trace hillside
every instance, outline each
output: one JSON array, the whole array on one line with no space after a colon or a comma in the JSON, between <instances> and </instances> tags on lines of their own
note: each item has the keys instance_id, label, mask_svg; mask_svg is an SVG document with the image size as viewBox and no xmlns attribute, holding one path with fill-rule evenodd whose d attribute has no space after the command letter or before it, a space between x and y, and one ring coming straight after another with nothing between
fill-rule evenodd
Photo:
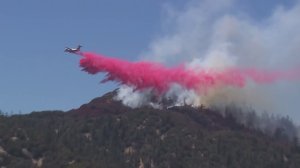
<instances>
[{"instance_id":1,"label":"hillside","mask_svg":"<svg viewBox=\"0 0 300 168\"><path fill-rule=\"evenodd\" d=\"M203 107L199 108L193 108L188 106L176 107L158 110L148 107L133 109L124 106L119 102L113 100L114 92L111 92L80 107L67 112L55 111L34 112L26 115L0 116L0 165L7 168L42 167L48 168L59 167L73 167L134 168L174 168L178 167L189 168L254 168L297 168L300 164L300 149L293 141L282 138L266 135L261 132L238 123L231 115L222 115L218 112Z\"/></svg>"}]
</instances>

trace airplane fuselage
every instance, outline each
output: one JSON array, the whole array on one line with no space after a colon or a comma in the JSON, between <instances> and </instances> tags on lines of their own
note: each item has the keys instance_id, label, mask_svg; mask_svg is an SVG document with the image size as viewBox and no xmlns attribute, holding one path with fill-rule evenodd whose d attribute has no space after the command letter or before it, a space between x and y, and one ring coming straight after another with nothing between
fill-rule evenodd
<instances>
[{"instance_id":1,"label":"airplane fuselage","mask_svg":"<svg viewBox=\"0 0 300 168\"><path fill-rule=\"evenodd\" d=\"M81 47L83 46L80 45L76 48L72 48L66 47L64 51L67 52L71 53L75 53L79 52Z\"/></svg>"}]
</instances>

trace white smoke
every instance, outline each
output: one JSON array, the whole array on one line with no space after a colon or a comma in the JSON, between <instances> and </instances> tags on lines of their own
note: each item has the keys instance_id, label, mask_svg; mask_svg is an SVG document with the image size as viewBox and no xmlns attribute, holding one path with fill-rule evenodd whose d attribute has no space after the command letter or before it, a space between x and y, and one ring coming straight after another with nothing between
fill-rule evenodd
<instances>
[{"instance_id":1,"label":"white smoke","mask_svg":"<svg viewBox=\"0 0 300 168\"><path fill-rule=\"evenodd\" d=\"M153 97L152 92L151 94L152 90L151 89L139 90L135 90L135 88L130 86L125 85L121 85L121 86L118 90L115 99L118 100L122 101L123 104L130 107L135 108L140 107L146 105L152 106L151 101L151 97ZM155 104L154 107L156 107Z\"/></svg>"},{"instance_id":2,"label":"white smoke","mask_svg":"<svg viewBox=\"0 0 300 168\"><path fill-rule=\"evenodd\" d=\"M165 33L154 40L150 45L148 50L142 54L142 58L148 60L157 61L166 64L173 65L185 62L188 69L209 68L221 69L232 66L243 67L251 67L271 69L281 69L294 67L300 64L300 59L299 55L300 51L300 18L300 4L298 3L292 7L288 8L278 5L269 17L262 18L258 21L242 11L239 11L237 1L229 0L195 0L187 3L184 9L179 11L169 5L164 8L166 16L163 25ZM300 102L300 83L292 83L283 82L269 86L258 86L250 82L245 88L241 89L229 87L222 87L211 90L205 95L198 97L196 91L189 91L174 85L164 97L168 97L174 99L177 105L188 103L194 105L204 104L208 106L225 106L231 103L250 106L259 111L271 111L287 115L295 116L300 120L300 114L296 113L297 106ZM137 107L149 103L151 91L135 91L131 88L121 86L118 97L124 99L123 103L133 107Z\"/></svg>"},{"instance_id":3,"label":"white smoke","mask_svg":"<svg viewBox=\"0 0 300 168\"><path fill-rule=\"evenodd\" d=\"M133 86L123 85L118 89L117 94L115 98L117 100L122 101L123 104L130 107L135 108L143 106L148 106L159 109L164 107L177 106L188 105L195 106L199 106L201 101L200 102L200 97L197 95L195 91L186 89L177 84L173 84L170 88L165 94L158 96L155 93L151 88L142 90L136 90Z\"/></svg>"}]
</instances>

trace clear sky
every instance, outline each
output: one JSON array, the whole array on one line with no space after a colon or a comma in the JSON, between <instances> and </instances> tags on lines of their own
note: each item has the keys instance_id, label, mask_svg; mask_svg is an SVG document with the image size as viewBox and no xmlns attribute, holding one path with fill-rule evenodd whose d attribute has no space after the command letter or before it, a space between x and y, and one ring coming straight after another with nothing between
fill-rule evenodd
<instances>
[{"instance_id":1,"label":"clear sky","mask_svg":"<svg viewBox=\"0 0 300 168\"><path fill-rule=\"evenodd\" d=\"M92 76L80 71L77 57L63 52L65 46L73 47L79 44L84 45L83 50L101 53L129 60L138 60L141 53L147 50L151 41L163 31L163 23L164 7L168 4L179 10L184 9L185 2L178 0L85 0L53 0L49 1L33 0L22 1L18 0L1 0L0 5L0 78L0 109L7 112L24 113L43 110L67 110L78 107L94 98L114 89L116 85L112 83L100 84L103 75ZM238 4L239 10L243 10L255 20L259 20L270 15L274 8L279 4L289 7L293 5L294 1L284 0L240 0Z\"/></svg>"}]
</instances>

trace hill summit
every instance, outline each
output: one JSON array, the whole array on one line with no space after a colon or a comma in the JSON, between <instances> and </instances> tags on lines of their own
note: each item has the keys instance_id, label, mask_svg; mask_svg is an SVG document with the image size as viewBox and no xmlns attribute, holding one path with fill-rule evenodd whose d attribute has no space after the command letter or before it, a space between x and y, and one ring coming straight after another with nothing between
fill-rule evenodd
<instances>
[{"instance_id":1,"label":"hill summit","mask_svg":"<svg viewBox=\"0 0 300 168\"><path fill-rule=\"evenodd\" d=\"M195 108L188 106L182 106L160 109L154 109L150 107L143 107L134 109L124 106L121 102L114 100L115 91L94 99L90 102L68 112L54 111L32 112L31 114L7 116L0 116L0 167L44 167L48 168L59 167L78 167L135 168L175 168L179 167L186 168L254 168L297 168L300 164L300 150L295 141L285 139L267 135L263 132L247 126L237 121L230 111L225 115L220 112L203 107Z\"/></svg>"}]
</instances>

